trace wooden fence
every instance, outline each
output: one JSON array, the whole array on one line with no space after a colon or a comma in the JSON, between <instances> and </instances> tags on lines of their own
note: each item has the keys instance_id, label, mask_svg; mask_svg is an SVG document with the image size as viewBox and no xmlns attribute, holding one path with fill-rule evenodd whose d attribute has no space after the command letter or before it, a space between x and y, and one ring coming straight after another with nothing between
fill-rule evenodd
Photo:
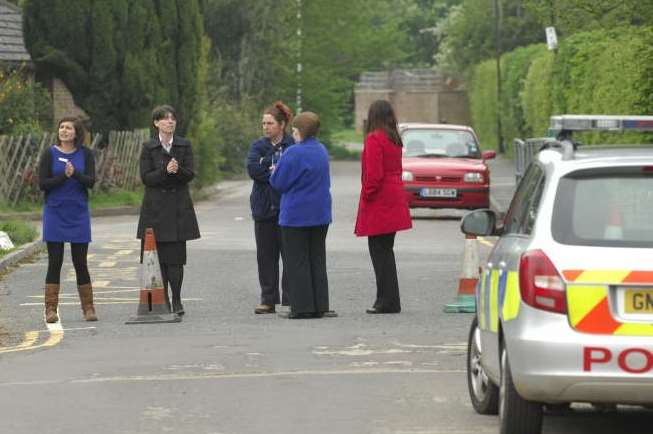
<instances>
[{"instance_id":1,"label":"wooden fence","mask_svg":"<svg viewBox=\"0 0 653 434\"><path fill-rule=\"evenodd\" d=\"M38 202L43 197L39 189L38 174L38 162L41 152L47 147L56 142L56 133L39 136L0 136L0 195L0 201L13 207L20 201ZM118 189L132 190L139 184L138 164L141 145L149 136L149 131L145 129L132 131L113 131L109 133L107 144L102 145L102 136L96 133L89 147L95 152L96 172L96 183L93 191L104 191Z\"/></svg>"}]
</instances>

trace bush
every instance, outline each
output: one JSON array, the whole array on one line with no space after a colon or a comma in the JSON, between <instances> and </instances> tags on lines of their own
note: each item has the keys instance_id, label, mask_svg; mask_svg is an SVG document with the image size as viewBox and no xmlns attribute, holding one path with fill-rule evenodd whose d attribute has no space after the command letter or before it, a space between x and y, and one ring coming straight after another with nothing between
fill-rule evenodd
<instances>
[{"instance_id":1,"label":"bush","mask_svg":"<svg viewBox=\"0 0 653 434\"><path fill-rule=\"evenodd\" d=\"M507 154L512 154L512 148L513 140L518 137L528 136L532 136L532 130L525 121L525 115L522 100L522 95L527 74L535 58L546 51L545 45L538 44L526 47L519 48L503 56L501 61L502 75L502 98L501 102L502 112L502 134L506 148Z\"/></svg>"},{"instance_id":2,"label":"bush","mask_svg":"<svg viewBox=\"0 0 653 434\"><path fill-rule=\"evenodd\" d=\"M497 149L496 106L497 106L496 77L496 62L493 60L488 60L476 65L473 69L469 90L470 108L472 120L475 130L479 136L481 143L482 149Z\"/></svg>"},{"instance_id":3,"label":"bush","mask_svg":"<svg viewBox=\"0 0 653 434\"><path fill-rule=\"evenodd\" d=\"M7 233L12 241L16 246L30 242L36 239L38 232L32 225L15 220L0 223L0 230Z\"/></svg>"},{"instance_id":4,"label":"bush","mask_svg":"<svg viewBox=\"0 0 653 434\"><path fill-rule=\"evenodd\" d=\"M530 68L527 73L522 94L521 102L524 115L525 126L532 136L537 137L544 136L547 132L549 125L549 118L552 112L552 98L551 94L552 72L555 57L553 53L547 51L539 54L533 61Z\"/></svg>"},{"instance_id":5,"label":"bush","mask_svg":"<svg viewBox=\"0 0 653 434\"><path fill-rule=\"evenodd\" d=\"M540 44L518 49L502 57L502 85L501 118L505 142L510 145L515 137L543 136L548 129L550 116L554 114L594 114L637 115L653 113L653 28L639 27L615 28L609 32L590 32L578 33L562 41L557 55L548 51ZM496 148L496 63L492 60L475 65L469 88L470 106L473 123L484 147ZM577 138L586 143L635 143L652 142L651 134L630 133L621 135L612 133L586 133Z\"/></svg>"},{"instance_id":6,"label":"bush","mask_svg":"<svg viewBox=\"0 0 653 434\"><path fill-rule=\"evenodd\" d=\"M52 120L52 114L51 110L52 104L50 96L45 88L26 75L27 73L21 69L10 71L0 70L0 135L22 135L37 132L49 128Z\"/></svg>"}]
</instances>

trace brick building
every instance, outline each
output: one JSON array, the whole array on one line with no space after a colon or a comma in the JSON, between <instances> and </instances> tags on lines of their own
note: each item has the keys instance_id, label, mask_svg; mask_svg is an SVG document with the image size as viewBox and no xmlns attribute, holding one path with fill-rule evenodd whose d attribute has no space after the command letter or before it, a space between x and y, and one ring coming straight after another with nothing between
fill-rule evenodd
<instances>
[{"instance_id":1,"label":"brick building","mask_svg":"<svg viewBox=\"0 0 653 434\"><path fill-rule=\"evenodd\" d=\"M31 57L25 47L24 42L22 22L22 10L15 5L4 0L0 0L0 69L13 69L22 68L23 73L31 79L34 74L34 67ZM53 98L53 117L55 121L65 116L76 116L85 119L90 117L75 104L72 94L60 79L52 78L47 84Z\"/></svg>"},{"instance_id":2,"label":"brick building","mask_svg":"<svg viewBox=\"0 0 653 434\"><path fill-rule=\"evenodd\" d=\"M355 127L358 132L362 131L369 106L374 100L381 99L388 100L393 105L400 122L448 123L469 125L471 121L466 92L462 82L446 77L432 69L414 69L412 70L397 70L377 72L364 72L355 88Z\"/></svg>"}]
</instances>

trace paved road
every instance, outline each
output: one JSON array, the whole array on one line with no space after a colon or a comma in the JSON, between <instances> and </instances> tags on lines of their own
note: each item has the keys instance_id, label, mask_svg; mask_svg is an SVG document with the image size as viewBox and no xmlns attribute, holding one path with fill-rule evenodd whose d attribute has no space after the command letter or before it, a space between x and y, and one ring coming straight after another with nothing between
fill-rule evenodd
<instances>
[{"instance_id":1,"label":"paved road","mask_svg":"<svg viewBox=\"0 0 653 434\"><path fill-rule=\"evenodd\" d=\"M43 322L41 286L46 264L44 256L2 279L1 316L17 330L29 331L13 336L16 348L0 350L0 433L79 433L91 430L97 433L293 433L456 434L497 432L497 418L475 415L467 397L464 370L466 332L471 316L467 314L450 315L442 313L442 306L454 298L463 246L458 211L416 211L414 230L399 234L396 247L403 308L401 315L369 316L363 311L372 302L374 282L365 240L351 235L358 197L358 163L335 163L333 167L334 221L328 236L328 263L332 306L341 316L316 320L284 320L275 315L257 316L252 313L258 297L253 236L247 206L249 182L231 182L219 200L204 202L197 207L204 238L190 244L184 294L187 313L182 324L128 325L123 324L135 311L139 285L134 216L95 220L90 260L100 321L96 324L83 322L74 289L74 274L67 260L61 309L62 329L47 330ZM570 418L547 416L545 434L634 432L634 424L642 424L647 415L640 412L605 416L581 412ZM509 187L509 173L496 177Z\"/></svg>"}]
</instances>

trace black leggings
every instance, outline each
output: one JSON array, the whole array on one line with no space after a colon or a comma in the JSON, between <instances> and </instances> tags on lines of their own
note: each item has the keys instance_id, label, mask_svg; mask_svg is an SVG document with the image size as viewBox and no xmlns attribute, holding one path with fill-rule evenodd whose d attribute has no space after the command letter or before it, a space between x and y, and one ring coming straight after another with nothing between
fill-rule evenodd
<instances>
[{"instance_id":1,"label":"black leggings","mask_svg":"<svg viewBox=\"0 0 653 434\"><path fill-rule=\"evenodd\" d=\"M46 284L60 284L60 279L61 269L63 264L64 250L64 242L47 242L48 258L48 268L46 278ZM91 282L87 264L88 243L70 243L72 259L76 274L77 284L80 285L87 284Z\"/></svg>"}]
</instances>

